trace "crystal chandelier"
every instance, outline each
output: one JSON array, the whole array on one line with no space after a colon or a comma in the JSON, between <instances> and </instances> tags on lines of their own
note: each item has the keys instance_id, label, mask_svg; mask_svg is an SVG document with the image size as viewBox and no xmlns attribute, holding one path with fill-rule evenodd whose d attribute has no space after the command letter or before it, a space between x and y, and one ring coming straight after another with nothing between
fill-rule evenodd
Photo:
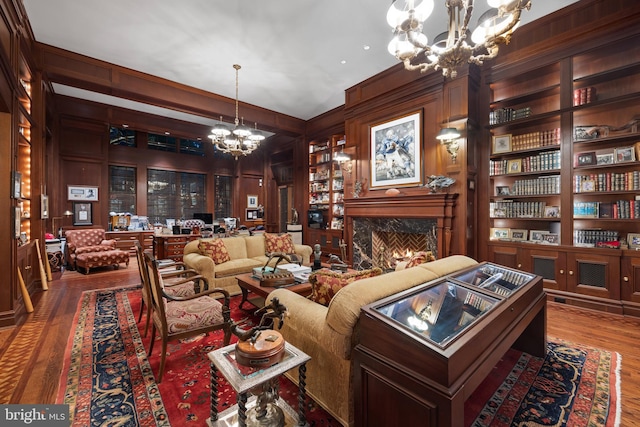
<instances>
[{"instance_id":1,"label":"crystal chandelier","mask_svg":"<svg viewBox=\"0 0 640 427\"><path fill-rule=\"evenodd\" d=\"M251 153L259 147L260 142L266 138L261 132L257 130L257 123L254 130L244 125L243 120L239 120L238 107L238 72L241 66L235 63L233 67L236 71L236 77L235 120L235 127L231 130L222 123L222 115L220 118L220 122L213 127L209 136L216 148L222 152L232 155L237 160L239 156L245 156Z\"/></svg>"},{"instance_id":2,"label":"crystal chandelier","mask_svg":"<svg viewBox=\"0 0 640 427\"><path fill-rule=\"evenodd\" d=\"M445 0L448 14L448 31L435 37L433 45L429 46L427 37L422 33L423 23L432 13L434 6L434 0L405 0L404 8L400 9L395 7L396 0L393 0L387 14L387 21L392 28L394 36L388 46L389 52L402 62L407 70L419 70L424 72L430 69L441 69L445 77L455 78L457 74L457 67L465 63L473 63L481 66L484 61L493 58L497 55L500 43L508 44L512 34L519 22L522 9L530 10L531 0L487 0L491 9L480 17L477 29L471 35L468 28L473 8L473 0ZM415 64L411 61L423 52L425 61Z\"/></svg>"}]
</instances>

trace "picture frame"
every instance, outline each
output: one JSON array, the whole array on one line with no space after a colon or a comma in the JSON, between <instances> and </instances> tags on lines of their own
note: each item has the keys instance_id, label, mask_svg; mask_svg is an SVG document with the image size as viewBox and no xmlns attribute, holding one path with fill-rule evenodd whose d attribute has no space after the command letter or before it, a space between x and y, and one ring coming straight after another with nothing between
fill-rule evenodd
<instances>
[{"instance_id":1,"label":"picture frame","mask_svg":"<svg viewBox=\"0 0 640 427\"><path fill-rule=\"evenodd\" d=\"M633 146L627 147L619 147L615 149L615 163L623 163L632 162L636 160L635 154L635 150Z\"/></svg>"},{"instance_id":2,"label":"picture frame","mask_svg":"<svg viewBox=\"0 0 640 427\"><path fill-rule=\"evenodd\" d=\"M491 228L490 231L490 240L507 239L511 238L510 237L510 229L508 228Z\"/></svg>"},{"instance_id":3,"label":"picture frame","mask_svg":"<svg viewBox=\"0 0 640 427\"><path fill-rule=\"evenodd\" d=\"M416 186L422 184L421 137L421 112L415 112L370 127L370 141L371 189L382 188L391 188L401 186Z\"/></svg>"},{"instance_id":4,"label":"picture frame","mask_svg":"<svg viewBox=\"0 0 640 427\"><path fill-rule=\"evenodd\" d=\"M508 153L512 151L512 134L505 134L503 135L497 135L493 136L492 141L492 154Z\"/></svg>"},{"instance_id":5,"label":"picture frame","mask_svg":"<svg viewBox=\"0 0 640 427\"><path fill-rule=\"evenodd\" d=\"M508 186L496 186L496 191L495 189L496 195L497 196L509 196L510 194L510 187Z\"/></svg>"},{"instance_id":6,"label":"picture frame","mask_svg":"<svg viewBox=\"0 0 640 427\"><path fill-rule=\"evenodd\" d=\"M544 213L544 217L547 218L560 218L560 207L558 206L545 206Z\"/></svg>"},{"instance_id":7,"label":"picture frame","mask_svg":"<svg viewBox=\"0 0 640 427\"><path fill-rule=\"evenodd\" d=\"M21 208L17 205L14 209L14 238L18 239L20 238L21 228Z\"/></svg>"},{"instance_id":8,"label":"picture frame","mask_svg":"<svg viewBox=\"0 0 640 427\"><path fill-rule=\"evenodd\" d=\"M74 202L73 205L73 219L74 217L73 225L76 226L88 225L92 225L92 203Z\"/></svg>"},{"instance_id":9,"label":"picture frame","mask_svg":"<svg viewBox=\"0 0 640 427\"><path fill-rule=\"evenodd\" d=\"M594 192L596 188L595 181L593 180L585 180L580 183L580 192Z\"/></svg>"},{"instance_id":10,"label":"picture frame","mask_svg":"<svg viewBox=\"0 0 640 427\"><path fill-rule=\"evenodd\" d=\"M597 160L596 153L594 152L582 152L576 154L576 160L575 165L579 167L586 166L596 165L597 164Z\"/></svg>"},{"instance_id":11,"label":"picture frame","mask_svg":"<svg viewBox=\"0 0 640 427\"><path fill-rule=\"evenodd\" d=\"M528 237L528 230L526 229L511 229L510 234L510 238L515 241L526 241Z\"/></svg>"},{"instance_id":12,"label":"picture frame","mask_svg":"<svg viewBox=\"0 0 640 427\"><path fill-rule=\"evenodd\" d=\"M596 154L596 165L610 165L614 164L615 160L615 156L613 152L609 153L603 154Z\"/></svg>"},{"instance_id":13,"label":"picture frame","mask_svg":"<svg viewBox=\"0 0 640 427\"><path fill-rule=\"evenodd\" d=\"M522 170L522 159L511 159L507 161L507 173L511 174L512 173L520 173Z\"/></svg>"},{"instance_id":14,"label":"picture frame","mask_svg":"<svg viewBox=\"0 0 640 427\"><path fill-rule=\"evenodd\" d=\"M559 234L557 233L552 233L548 232L550 233L545 233L541 235L541 243L545 244L558 245L559 243Z\"/></svg>"},{"instance_id":15,"label":"picture frame","mask_svg":"<svg viewBox=\"0 0 640 427\"><path fill-rule=\"evenodd\" d=\"M17 171L12 171L12 198L16 199L20 199L22 196L22 176L21 172Z\"/></svg>"},{"instance_id":16,"label":"picture frame","mask_svg":"<svg viewBox=\"0 0 640 427\"><path fill-rule=\"evenodd\" d=\"M69 185L67 188L68 192L68 201L98 201L98 186L73 186Z\"/></svg>"},{"instance_id":17,"label":"picture frame","mask_svg":"<svg viewBox=\"0 0 640 427\"><path fill-rule=\"evenodd\" d=\"M49 217L49 197L46 195L42 194L41 197L41 219L48 219Z\"/></svg>"},{"instance_id":18,"label":"picture frame","mask_svg":"<svg viewBox=\"0 0 640 427\"><path fill-rule=\"evenodd\" d=\"M247 198L247 207L250 208L257 208L258 206L258 196L256 195L248 195Z\"/></svg>"},{"instance_id":19,"label":"picture frame","mask_svg":"<svg viewBox=\"0 0 640 427\"><path fill-rule=\"evenodd\" d=\"M536 242L541 242L542 240L542 236L551 233L547 230L531 230L529 234L529 241Z\"/></svg>"},{"instance_id":20,"label":"picture frame","mask_svg":"<svg viewBox=\"0 0 640 427\"><path fill-rule=\"evenodd\" d=\"M627 240L629 248L638 250L639 248L640 250L640 233L628 233L627 236Z\"/></svg>"},{"instance_id":21,"label":"picture frame","mask_svg":"<svg viewBox=\"0 0 640 427\"><path fill-rule=\"evenodd\" d=\"M258 213L258 209L256 208L247 208L245 211L245 220L248 221L255 221L259 219Z\"/></svg>"}]
</instances>

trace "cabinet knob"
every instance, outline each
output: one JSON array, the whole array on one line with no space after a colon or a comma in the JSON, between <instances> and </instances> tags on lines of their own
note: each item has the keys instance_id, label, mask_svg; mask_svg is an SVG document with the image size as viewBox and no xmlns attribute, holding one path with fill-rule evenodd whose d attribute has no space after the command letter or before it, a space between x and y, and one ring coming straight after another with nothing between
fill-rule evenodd
<instances>
[{"instance_id":1,"label":"cabinet knob","mask_svg":"<svg viewBox=\"0 0 640 427\"><path fill-rule=\"evenodd\" d=\"M569 275L573 275L574 274L573 271L570 270L569 273Z\"/></svg>"},{"instance_id":2,"label":"cabinet knob","mask_svg":"<svg viewBox=\"0 0 640 427\"><path fill-rule=\"evenodd\" d=\"M564 274L564 270L562 269L560 269L559 272L560 274Z\"/></svg>"},{"instance_id":3,"label":"cabinet knob","mask_svg":"<svg viewBox=\"0 0 640 427\"><path fill-rule=\"evenodd\" d=\"M626 283L627 282L629 281L629 277L628 276L624 276L623 279Z\"/></svg>"}]
</instances>

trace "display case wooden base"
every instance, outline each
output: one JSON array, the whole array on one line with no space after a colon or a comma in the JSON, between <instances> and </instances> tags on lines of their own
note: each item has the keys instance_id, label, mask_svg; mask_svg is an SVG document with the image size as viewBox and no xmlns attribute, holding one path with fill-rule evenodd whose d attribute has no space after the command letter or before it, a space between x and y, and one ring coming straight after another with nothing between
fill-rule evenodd
<instances>
[{"instance_id":1,"label":"display case wooden base","mask_svg":"<svg viewBox=\"0 0 640 427\"><path fill-rule=\"evenodd\" d=\"M464 403L476 388L490 373L507 350L512 347L543 358L546 353L546 299L541 277L533 275L533 279L509 296L503 298L445 346L437 345L406 327L401 326L379 310L380 306L408 294L416 292L416 288L364 307L360 316L360 337L354 353L355 425L363 427L398 425L414 425L440 427L464 425ZM421 285L428 289L431 284Z\"/></svg>"}]
</instances>

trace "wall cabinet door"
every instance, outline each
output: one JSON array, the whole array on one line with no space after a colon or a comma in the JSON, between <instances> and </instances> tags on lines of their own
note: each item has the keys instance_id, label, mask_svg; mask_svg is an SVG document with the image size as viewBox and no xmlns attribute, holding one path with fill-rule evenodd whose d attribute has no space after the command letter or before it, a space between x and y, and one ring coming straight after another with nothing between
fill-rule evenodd
<instances>
[{"instance_id":1,"label":"wall cabinet door","mask_svg":"<svg viewBox=\"0 0 640 427\"><path fill-rule=\"evenodd\" d=\"M571 252L567 254L567 291L579 294L616 300L620 299L620 256L610 256L585 252Z\"/></svg>"},{"instance_id":2,"label":"wall cabinet door","mask_svg":"<svg viewBox=\"0 0 640 427\"><path fill-rule=\"evenodd\" d=\"M566 280L566 253L558 250L543 249L537 248L526 249L522 248L522 258L526 259L526 266L523 270L539 275L543 277L544 288L564 291L567 287Z\"/></svg>"},{"instance_id":3,"label":"wall cabinet door","mask_svg":"<svg viewBox=\"0 0 640 427\"><path fill-rule=\"evenodd\" d=\"M530 271L523 267L521 262L522 258L519 247L508 245L490 244L489 249L489 261L497 264L516 269L522 269L526 271Z\"/></svg>"},{"instance_id":4,"label":"wall cabinet door","mask_svg":"<svg viewBox=\"0 0 640 427\"><path fill-rule=\"evenodd\" d=\"M622 259L622 282L621 284L622 300L640 303L640 253L635 254L632 252L628 254L625 254Z\"/></svg>"}]
</instances>

